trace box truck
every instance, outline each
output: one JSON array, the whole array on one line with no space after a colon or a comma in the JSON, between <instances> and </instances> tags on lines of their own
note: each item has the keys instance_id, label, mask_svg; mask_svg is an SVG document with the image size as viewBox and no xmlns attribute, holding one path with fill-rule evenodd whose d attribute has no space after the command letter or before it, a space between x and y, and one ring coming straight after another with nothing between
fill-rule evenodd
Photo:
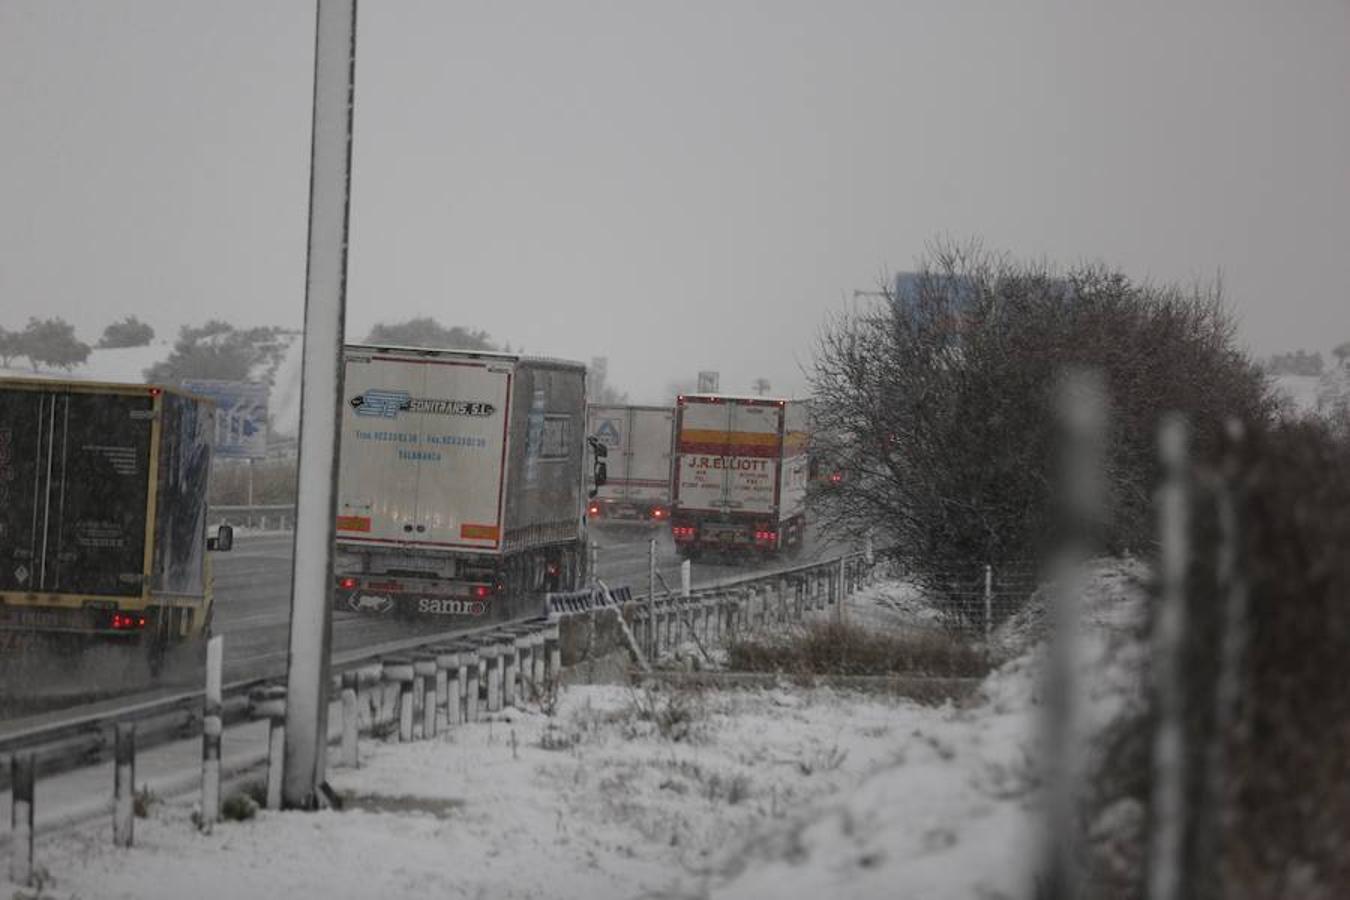
<instances>
[{"instance_id":1,"label":"box truck","mask_svg":"<svg viewBox=\"0 0 1350 900\"><path fill-rule=\"evenodd\" d=\"M584 493L588 474L585 423L585 368L582 364L510 354L350 344L344 351L344 411L341 424L335 607L364 613L436 619L450 625L513 620L541 613L546 592L573 589L581 583L585 561Z\"/></svg>"},{"instance_id":2,"label":"box truck","mask_svg":"<svg viewBox=\"0 0 1350 900\"><path fill-rule=\"evenodd\" d=\"M682 556L692 559L708 551L769 556L784 552L795 553L803 546L805 534L805 504L808 469L807 405L805 401L711 394L687 394L676 399L676 456L671 524L672 536Z\"/></svg>"},{"instance_id":3,"label":"box truck","mask_svg":"<svg viewBox=\"0 0 1350 900\"><path fill-rule=\"evenodd\" d=\"M607 449L607 482L588 503L588 515L592 522L634 522L665 525L670 513L675 410L670 407L619 405L593 405L588 408L587 433Z\"/></svg>"},{"instance_id":4,"label":"box truck","mask_svg":"<svg viewBox=\"0 0 1350 900\"><path fill-rule=\"evenodd\" d=\"M210 401L164 387L70 381L0 378L0 651L6 688L47 688L54 681L73 682L85 670L104 673L103 690L128 688L143 676L163 676L169 662L198 663L211 620L212 590L207 549L229 549L233 534L226 525L215 538L206 536L215 408Z\"/></svg>"}]
</instances>

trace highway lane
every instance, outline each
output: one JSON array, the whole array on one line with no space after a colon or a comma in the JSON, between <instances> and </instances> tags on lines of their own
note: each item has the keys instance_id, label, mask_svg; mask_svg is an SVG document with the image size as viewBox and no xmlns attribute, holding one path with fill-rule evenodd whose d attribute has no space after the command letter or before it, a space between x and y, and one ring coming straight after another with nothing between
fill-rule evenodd
<instances>
[{"instance_id":1,"label":"highway lane","mask_svg":"<svg viewBox=\"0 0 1350 900\"><path fill-rule=\"evenodd\" d=\"M290 534L239 537L232 552L214 555L216 598L213 631L225 636L225 677L228 682L252 677L280 675L284 671L288 637L291 545ZM667 529L651 530L639 527L609 527L593 529L591 536L597 545L597 574L611 587L630 586L635 594L647 593L649 540L657 538L658 568L668 586L678 591L680 561ZM333 649L339 652L437 632L435 621L412 622L335 610L333 629ZM808 546L797 559L780 559L761 566L745 562L723 563L698 561L692 565L692 582L695 586L728 578L791 567L838 553L840 548L827 545L808 531ZM446 635L454 635L456 629L442 629ZM473 622L464 622L458 628L473 627Z\"/></svg>"},{"instance_id":2,"label":"highway lane","mask_svg":"<svg viewBox=\"0 0 1350 900\"><path fill-rule=\"evenodd\" d=\"M212 554L216 604L213 616L213 632L224 636L226 683L285 674L289 629L292 534L239 536L232 552ZM645 595L648 582L648 540L657 537L658 567L670 589L678 591L680 561L667 529L653 530L628 526L596 528L590 533L598 548L598 574L611 587L630 586L635 595ZM202 672L186 670L157 689L127 684L121 691L113 685L121 679L82 674L58 690L26 684L0 685L0 721L35 711L59 709L101 696L144 697L172 690L200 686ZM458 631L478 626L472 621L460 621L455 628L440 626L433 620L408 621L344 611L334 611L333 648L336 654L439 632L451 637ZM808 548L796 559L782 559L760 566L739 562L723 564L700 561L691 567L694 585L797 565L837 553L839 549L808 541Z\"/></svg>"}]
</instances>

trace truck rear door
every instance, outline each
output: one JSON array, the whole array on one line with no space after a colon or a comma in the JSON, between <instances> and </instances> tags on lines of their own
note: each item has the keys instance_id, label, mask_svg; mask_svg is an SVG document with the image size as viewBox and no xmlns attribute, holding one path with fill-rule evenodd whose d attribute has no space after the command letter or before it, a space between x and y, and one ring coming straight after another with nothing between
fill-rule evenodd
<instances>
[{"instance_id":1,"label":"truck rear door","mask_svg":"<svg viewBox=\"0 0 1350 900\"><path fill-rule=\"evenodd\" d=\"M681 400L677 441L676 504L681 510L722 512L728 510L728 488L726 463L729 459L731 428L731 408L727 403L714 399L689 397Z\"/></svg>"},{"instance_id":2,"label":"truck rear door","mask_svg":"<svg viewBox=\"0 0 1350 900\"><path fill-rule=\"evenodd\" d=\"M777 504L776 488L781 446L780 424L781 410L776 404L751 401L738 401L730 404L730 433L728 437L726 488L726 501L729 509L737 512L767 514L774 512Z\"/></svg>"},{"instance_id":3,"label":"truck rear door","mask_svg":"<svg viewBox=\"0 0 1350 900\"><path fill-rule=\"evenodd\" d=\"M626 499L656 506L668 503L670 495L674 414L672 409L633 407L628 410L627 444L625 448L622 479Z\"/></svg>"},{"instance_id":4,"label":"truck rear door","mask_svg":"<svg viewBox=\"0 0 1350 900\"><path fill-rule=\"evenodd\" d=\"M338 540L348 544L409 545L496 550L500 545L508 412L512 371L510 365L448 354L376 352L354 348L347 353L345 386L349 401L344 409L339 484Z\"/></svg>"},{"instance_id":5,"label":"truck rear door","mask_svg":"<svg viewBox=\"0 0 1350 900\"><path fill-rule=\"evenodd\" d=\"M39 532L44 486L45 465L40 464L45 458L50 437L51 395L36 391L0 388L0 549L0 591L32 591L40 578Z\"/></svg>"},{"instance_id":6,"label":"truck rear door","mask_svg":"<svg viewBox=\"0 0 1350 900\"><path fill-rule=\"evenodd\" d=\"M137 596L142 593L146 568L147 515L154 403L152 396L88 392L6 390L0 393L0 496L0 546L8 551L0 562L0 589L52 593L79 593L112 596Z\"/></svg>"}]
</instances>

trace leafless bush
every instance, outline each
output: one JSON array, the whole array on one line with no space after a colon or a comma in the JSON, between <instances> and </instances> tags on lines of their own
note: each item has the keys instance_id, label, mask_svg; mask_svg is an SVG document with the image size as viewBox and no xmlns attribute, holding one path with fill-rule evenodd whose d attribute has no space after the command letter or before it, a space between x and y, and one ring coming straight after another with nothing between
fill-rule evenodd
<instances>
[{"instance_id":1,"label":"leafless bush","mask_svg":"<svg viewBox=\"0 0 1350 900\"><path fill-rule=\"evenodd\" d=\"M650 723L661 737L677 742L694 738L694 726L707 716L700 694L690 688L661 688L650 683L633 689L630 696L629 711L634 719L639 722ZM638 734L633 731L627 736L634 737Z\"/></svg>"},{"instance_id":2,"label":"leafless bush","mask_svg":"<svg viewBox=\"0 0 1350 900\"><path fill-rule=\"evenodd\" d=\"M898 674L949 677L983 676L989 671L989 664L982 655L966 643L946 634L931 632L878 632L842 623L818 623L781 635L753 636L732 643L728 649L728 666L734 671L775 672L793 675L885 675Z\"/></svg>"},{"instance_id":3,"label":"leafless bush","mask_svg":"<svg viewBox=\"0 0 1350 900\"><path fill-rule=\"evenodd\" d=\"M1015 263L972 246L935 246L911 287L901 291L888 288L879 304L838 316L828 323L819 340L813 375L815 455L844 474L841 481L812 490L817 514L837 532L854 533L881 526L916 580L934 589L942 574L982 562L1004 572L1022 560L1039 559L1054 534L1052 483L1055 429L1048 399L1056 377L1066 367L1095 368L1104 374L1113 403L1108 477L1114 498L1112 522L1102 523L1103 551L1120 554L1144 552L1151 545L1151 493L1158 473L1152 444L1156 421L1168 410L1189 412L1199 453L1215 447L1225 417L1262 422L1274 409L1262 373L1234 344L1234 326L1217 287L1192 290L1138 283L1100 266L1082 265L1062 272L1040 263Z\"/></svg>"}]
</instances>

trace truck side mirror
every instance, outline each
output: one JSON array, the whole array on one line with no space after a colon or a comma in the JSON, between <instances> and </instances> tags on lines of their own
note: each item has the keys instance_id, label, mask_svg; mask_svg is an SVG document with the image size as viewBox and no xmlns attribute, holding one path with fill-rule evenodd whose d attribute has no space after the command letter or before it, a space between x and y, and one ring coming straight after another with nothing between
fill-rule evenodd
<instances>
[{"instance_id":1,"label":"truck side mirror","mask_svg":"<svg viewBox=\"0 0 1350 900\"><path fill-rule=\"evenodd\" d=\"M207 538L207 548L209 551L226 552L232 550L233 540L233 527L227 524L223 524L218 528L216 536Z\"/></svg>"},{"instance_id":2,"label":"truck side mirror","mask_svg":"<svg viewBox=\"0 0 1350 900\"><path fill-rule=\"evenodd\" d=\"M594 478L594 483L597 488L604 486L607 482L607 464L602 461L597 461L595 465Z\"/></svg>"}]
</instances>

